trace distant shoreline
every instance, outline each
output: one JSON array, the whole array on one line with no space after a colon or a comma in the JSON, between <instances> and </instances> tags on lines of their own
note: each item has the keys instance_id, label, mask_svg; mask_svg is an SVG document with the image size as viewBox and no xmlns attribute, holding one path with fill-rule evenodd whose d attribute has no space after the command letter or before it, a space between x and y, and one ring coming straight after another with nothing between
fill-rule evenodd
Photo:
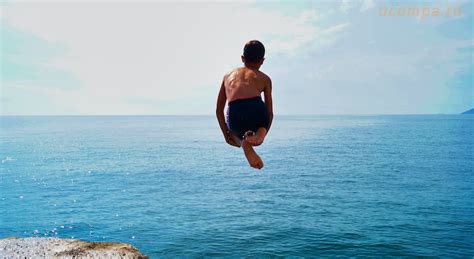
<instances>
[{"instance_id":1,"label":"distant shoreline","mask_svg":"<svg viewBox=\"0 0 474 259\"><path fill-rule=\"evenodd\" d=\"M461 113L461 114L465 115L470 114L474 114L474 108L467 110Z\"/></svg>"}]
</instances>

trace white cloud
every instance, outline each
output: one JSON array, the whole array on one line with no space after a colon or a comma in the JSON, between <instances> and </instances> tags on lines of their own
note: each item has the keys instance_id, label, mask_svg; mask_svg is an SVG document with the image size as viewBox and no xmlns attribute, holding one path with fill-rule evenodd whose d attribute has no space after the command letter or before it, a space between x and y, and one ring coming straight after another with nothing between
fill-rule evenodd
<instances>
[{"instance_id":1,"label":"white cloud","mask_svg":"<svg viewBox=\"0 0 474 259\"><path fill-rule=\"evenodd\" d=\"M259 9L250 4L237 3L198 3L142 2L138 3L124 2L72 2L64 3L56 2L26 3L22 2L9 5L3 8L3 18L13 26L33 33L55 44L64 44L69 50L67 55L52 60L50 64L72 73L80 82L81 88L74 90L48 90L50 95L60 106L71 107L79 113L126 113L141 109L125 102L130 98L144 98L157 101L181 101L208 95L209 91L215 91L219 85L223 74L230 68L240 65L240 56L243 45L248 39L262 39L267 48L268 55L279 53L289 54L323 35L326 42L331 42L332 37L349 25L341 24L325 29L317 27L315 23L320 17L313 11L305 11L294 17Z\"/></svg>"},{"instance_id":2,"label":"white cloud","mask_svg":"<svg viewBox=\"0 0 474 259\"><path fill-rule=\"evenodd\" d=\"M375 5L374 0L362 0L360 8L360 12L364 12L369 10L375 7Z\"/></svg>"},{"instance_id":3,"label":"white cloud","mask_svg":"<svg viewBox=\"0 0 474 259\"><path fill-rule=\"evenodd\" d=\"M333 34L338 33L344 30L349 26L350 26L350 23L346 22L347 23L343 23L335 25L330 27L325 30L325 33Z\"/></svg>"},{"instance_id":4,"label":"white cloud","mask_svg":"<svg viewBox=\"0 0 474 259\"><path fill-rule=\"evenodd\" d=\"M347 13L354 8L354 1L352 0L343 0L341 4L340 9L343 13Z\"/></svg>"},{"instance_id":5,"label":"white cloud","mask_svg":"<svg viewBox=\"0 0 474 259\"><path fill-rule=\"evenodd\" d=\"M375 3L374 0L342 0L341 4L339 8L343 13L348 13L348 12L358 8L360 12L365 12L375 7Z\"/></svg>"}]
</instances>

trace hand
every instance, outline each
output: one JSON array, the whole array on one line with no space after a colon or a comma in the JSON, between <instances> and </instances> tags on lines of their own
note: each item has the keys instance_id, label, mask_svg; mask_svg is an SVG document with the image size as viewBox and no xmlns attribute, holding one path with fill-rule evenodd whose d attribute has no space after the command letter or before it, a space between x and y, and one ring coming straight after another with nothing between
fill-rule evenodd
<instances>
[{"instance_id":1,"label":"hand","mask_svg":"<svg viewBox=\"0 0 474 259\"><path fill-rule=\"evenodd\" d=\"M229 131L226 131L224 135L226 141L229 145L237 147L240 147L240 145L238 145L233 137Z\"/></svg>"}]
</instances>

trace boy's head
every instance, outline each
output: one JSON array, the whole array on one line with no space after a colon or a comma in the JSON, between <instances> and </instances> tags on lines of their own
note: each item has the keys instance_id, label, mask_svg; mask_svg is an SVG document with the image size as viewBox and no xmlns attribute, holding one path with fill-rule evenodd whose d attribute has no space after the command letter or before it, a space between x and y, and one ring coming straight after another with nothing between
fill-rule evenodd
<instances>
[{"instance_id":1,"label":"boy's head","mask_svg":"<svg viewBox=\"0 0 474 259\"><path fill-rule=\"evenodd\" d=\"M264 46L260 41L256 40L251 40L245 44L243 51L242 60L246 65L248 64L252 64L260 66L263 63L264 59L265 50Z\"/></svg>"}]
</instances>

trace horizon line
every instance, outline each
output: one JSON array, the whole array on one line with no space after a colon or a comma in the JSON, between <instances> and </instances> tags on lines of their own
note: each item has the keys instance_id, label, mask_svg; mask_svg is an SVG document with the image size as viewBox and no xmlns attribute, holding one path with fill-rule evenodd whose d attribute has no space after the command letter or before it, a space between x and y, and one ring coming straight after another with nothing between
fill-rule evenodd
<instances>
[{"instance_id":1,"label":"horizon line","mask_svg":"<svg viewBox=\"0 0 474 259\"><path fill-rule=\"evenodd\" d=\"M109 117L116 116L151 116L149 117L156 116L216 116L212 114L0 114L0 117L78 117L104 116L102 117L109 116ZM387 116L394 115L392 116L401 115L462 115L462 111L461 113L362 113L358 114L354 113L345 113L323 114L325 113L317 114L274 114L275 118L277 116Z\"/></svg>"}]
</instances>

